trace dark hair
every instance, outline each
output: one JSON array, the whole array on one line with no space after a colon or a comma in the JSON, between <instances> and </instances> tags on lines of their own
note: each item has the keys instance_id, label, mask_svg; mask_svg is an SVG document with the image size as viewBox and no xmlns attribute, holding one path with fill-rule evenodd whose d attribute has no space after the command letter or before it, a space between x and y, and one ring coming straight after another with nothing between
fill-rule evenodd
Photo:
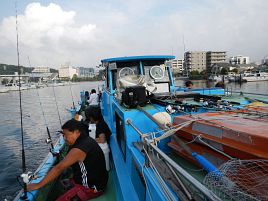
<instances>
[{"instance_id":1,"label":"dark hair","mask_svg":"<svg viewBox=\"0 0 268 201\"><path fill-rule=\"evenodd\" d=\"M97 90L93 89L92 88L91 93L96 93L96 91Z\"/></svg>"},{"instance_id":2,"label":"dark hair","mask_svg":"<svg viewBox=\"0 0 268 201\"><path fill-rule=\"evenodd\" d=\"M70 119L72 120L68 120L67 123L66 121L62 127L62 129L66 129L70 131L70 132L74 132L75 130L79 130L81 135L88 136L89 132L88 130L88 126L81 122L74 119Z\"/></svg>"},{"instance_id":3,"label":"dark hair","mask_svg":"<svg viewBox=\"0 0 268 201\"><path fill-rule=\"evenodd\" d=\"M220 87L224 89L225 87L225 86L224 82L220 81L217 83L216 83L215 87Z\"/></svg>"},{"instance_id":4,"label":"dark hair","mask_svg":"<svg viewBox=\"0 0 268 201\"><path fill-rule=\"evenodd\" d=\"M89 96L89 92L87 91L85 91L85 95L88 99Z\"/></svg>"},{"instance_id":5,"label":"dark hair","mask_svg":"<svg viewBox=\"0 0 268 201\"><path fill-rule=\"evenodd\" d=\"M190 87L188 86L192 85L194 84L190 81L186 81L185 84L186 87Z\"/></svg>"},{"instance_id":6,"label":"dark hair","mask_svg":"<svg viewBox=\"0 0 268 201\"><path fill-rule=\"evenodd\" d=\"M86 120L88 120L86 121L90 120L90 117L93 118L94 121L99 121L102 117L100 107L94 106L89 106L85 111Z\"/></svg>"}]
</instances>

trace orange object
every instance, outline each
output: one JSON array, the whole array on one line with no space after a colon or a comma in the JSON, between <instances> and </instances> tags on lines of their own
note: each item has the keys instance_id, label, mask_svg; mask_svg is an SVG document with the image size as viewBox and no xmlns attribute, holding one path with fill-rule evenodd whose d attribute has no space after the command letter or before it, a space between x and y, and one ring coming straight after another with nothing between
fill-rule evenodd
<instances>
[{"instance_id":1,"label":"orange object","mask_svg":"<svg viewBox=\"0 0 268 201\"><path fill-rule=\"evenodd\" d=\"M244 109L241 113L235 112L218 112L204 113L193 116L178 116L174 118L174 124L176 125L191 120L196 120L188 126L187 126L176 132L176 135L182 139L193 151L204 156L205 157L217 166L228 160L229 158L211 148L214 148L234 158L245 159L255 159L259 158L268 159L268 118L264 118L260 121L258 116L254 115L251 117L247 114L243 114ZM185 152L173 139L168 145L172 148L179 154L188 160L193 162L192 157ZM199 136L202 141L198 140L197 136Z\"/></svg>"}]
</instances>

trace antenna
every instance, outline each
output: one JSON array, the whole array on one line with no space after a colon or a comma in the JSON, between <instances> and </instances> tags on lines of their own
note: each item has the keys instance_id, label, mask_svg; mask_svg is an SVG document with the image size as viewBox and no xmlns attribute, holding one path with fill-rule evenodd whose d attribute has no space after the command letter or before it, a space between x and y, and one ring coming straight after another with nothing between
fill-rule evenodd
<instances>
[{"instance_id":1,"label":"antenna","mask_svg":"<svg viewBox=\"0 0 268 201\"><path fill-rule=\"evenodd\" d=\"M186 49L184 37L184 33L182 37L183 43L183 54L184 60L185 58L185 53ZM188 72L188 68L185 64L185 60L184 61L184 63L186 74L186 76L189 77Z\"/></svg>"}]
</instances>

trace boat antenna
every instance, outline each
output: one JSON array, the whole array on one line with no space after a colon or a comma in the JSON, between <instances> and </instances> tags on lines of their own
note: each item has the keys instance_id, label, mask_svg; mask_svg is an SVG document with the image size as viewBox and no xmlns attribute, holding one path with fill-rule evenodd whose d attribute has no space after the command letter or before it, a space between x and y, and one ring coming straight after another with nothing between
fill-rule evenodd
<instances>
[{"instance_id":1,"label":"boat antenna","mask_svg":"<svg viewBox=\"0 0 268 201\"><path fill-rule=\"evenodd\" d=\"M36 90L39 101L40 106L44 120L46 128L46 130L48 135L48 139L46 141L47 145L48 144L50 143L52 151L53 149L54 151L54 146L52 140L48 126L48 124L45 116L43 107L39 93L39 91L37 87ZM31 69L31 65L30 60L28 55L28 61Z\"/></svg>"},{"instance_id":2,"label":"boat antenna","mask_svg":"<svg viewBox=\"0 0 268 201\"><path fill-rule=\"evenodd\" d=\"M21 87L21 71L20 66L19 53L18 30L17 10L17 2L15 2L16 20L16 40L17 58L17 67L18 71L19 85L19 97L20 115L21 133L21 137L22 155L22 170L23 174L21 175L25 174L26 170L26 162L24 146L24 136L23 127L22 110L22 104ZM21 199L26 200L27 200L27 185L25 181L23 184L23 189L24 193L22 194Z\"/></svg>"}]
</instances>

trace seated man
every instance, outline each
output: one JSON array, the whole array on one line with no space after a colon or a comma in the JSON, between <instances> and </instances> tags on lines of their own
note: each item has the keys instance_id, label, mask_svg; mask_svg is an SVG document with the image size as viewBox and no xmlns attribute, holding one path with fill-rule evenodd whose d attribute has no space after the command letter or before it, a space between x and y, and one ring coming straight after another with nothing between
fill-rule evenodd
<instances>
[{"instance_id":1,"label":"seated man","mask_svg":"<svg viewBox=\"0 0 268 201\"><path fill-rule=\"evenodd\" d=\"M62 195L57 199L58 201L69 200L75 197L79 197L80 200L85 201L102 195L106 187L108 179L108 173L106 170L105 159L102 150L96 142L96 141L89 137L87 132L87 128L80 122L73 119L66 122L62 127L63 131L62 131L65 142L71 147L66 157L50 170L43 180L38 183L32 183L27 186L28 191L36 190L44 186L58 177L63 171L69 167L71 167L73 171L73 178L71 182L73 187Z\"/></svg>"},{"instance_id":2,"label":"seated man","mask_svg":"<svg viewBox=\"0 0 268 201\"><path fill-rule=\"evenodd\" d=\"M219 87L225 89L225 85L224 82L220 81L216 83L215 87Z\"/></svg>"},{"instance_id":3,"label":"seated man","mask_svg":"<svg viewBox=\"0 0 268 201\"><path fill-rule=\"evenodd\" d=\"M193 88L193 83L189 80L185 82L185 84L186 88L191 89Z\"/></svg>"}]
</instances>

